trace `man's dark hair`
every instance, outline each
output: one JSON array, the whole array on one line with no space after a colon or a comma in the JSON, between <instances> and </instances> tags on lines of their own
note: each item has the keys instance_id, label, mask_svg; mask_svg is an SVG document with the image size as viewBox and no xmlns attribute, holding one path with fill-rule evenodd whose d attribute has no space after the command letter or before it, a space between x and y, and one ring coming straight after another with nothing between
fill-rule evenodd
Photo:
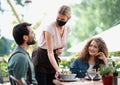
<instances>
[{"instance_id":1,"label":"man's dark hair","mask_svg":"<svg viewBox=\"0 0 120 85\"><path fill-rule=\"evenodd\" d=\"M13 31L13 36L15 41L18 45L22 45L24 41L23 38L24 35L29 35L29 31L27 27L27 26L31 26L31 24L26 22L25 22L18 24L14 26Z\"/></svg>"}]
</instances>

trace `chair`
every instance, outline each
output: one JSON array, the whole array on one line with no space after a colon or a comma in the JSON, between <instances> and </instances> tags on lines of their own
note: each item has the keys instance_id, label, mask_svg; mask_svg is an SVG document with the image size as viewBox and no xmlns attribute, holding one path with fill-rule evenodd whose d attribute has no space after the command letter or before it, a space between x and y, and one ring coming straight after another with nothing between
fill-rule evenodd
<instances>
[{"instance_id":1,"label":"chair","mask_svg":"<svg viewBox=\"0 0 120 85\"><path fill-rule=\"evenodd\" d=\"M24 78L21 79L21 80L23 84L24 85L32 85L28 82L30 81L28 81Z\"/></svg>"},{"instance_id":2,"label":"chair","mask_svg":"<svg viewBox=\"0 0 120 85\"><path fill-rule=\"evenodd\" d=\"M10 75L9 77L10 81L11 84L14 85L20 85L20 84L16 78L14 76Z\"/></svg>"}]
</instances>

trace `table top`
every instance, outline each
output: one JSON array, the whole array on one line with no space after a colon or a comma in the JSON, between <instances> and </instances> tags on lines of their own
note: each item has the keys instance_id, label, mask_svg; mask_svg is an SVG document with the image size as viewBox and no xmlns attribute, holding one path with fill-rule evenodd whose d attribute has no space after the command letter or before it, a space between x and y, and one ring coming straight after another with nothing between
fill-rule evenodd
<instances>
[{"instance_id":1,"label":"table top","mask_svg":"<svg viewBox=\"0 0 120 85\"><path fill-rule=\"evenodd\" d=\"M91 82L90 80L86 80L82 78L83 79L79 78L77 80L69 82L57 80L58 79L54 79L53 82L55 85L103 85L103 84L102 80L95 81ZM120 85L120 77L118 80L118 85Z\"/></svg>"}]
</instances>

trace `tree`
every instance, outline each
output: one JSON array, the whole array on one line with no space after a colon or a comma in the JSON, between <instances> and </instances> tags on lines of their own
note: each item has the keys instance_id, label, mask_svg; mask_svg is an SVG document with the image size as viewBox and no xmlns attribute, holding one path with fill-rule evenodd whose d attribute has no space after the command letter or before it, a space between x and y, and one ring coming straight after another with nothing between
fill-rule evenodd
<instances>
[{"instance_id":1,"label":"tree","mask_svg":"<svg viewBox=\"0 0 120 85\"><path fill-rule=\"evenodd\" d=\"M72 18L74 18L71 23L73 24L72 27L71 31L72 30L69 40L69 44L71 44L68 46L72 46L84 40L104 31L115 25L119 24L120 22L120 9L119 11L120 5L119 6L120 0L84 0L79 4L71 5L74 17Z\"/></svg>"},{"instance_id":2,"label":"tree","mask_svg":"<svg viewBox=\"0 0 120 85\"><path fill-rule=\"evenodd\" d=\"M120 22L120 9L119 11L120 5L119 6L120 0L82 0L82 2L78 4L71 5L72 11L72 19L70 23L71 23L71 33L69 37L69 41L68 45L66 49L67 49L89 38L106 30L115 25L119 24ZM64 55L69 55L69 53L65 52Z\"/></svg>"}]
</instances>

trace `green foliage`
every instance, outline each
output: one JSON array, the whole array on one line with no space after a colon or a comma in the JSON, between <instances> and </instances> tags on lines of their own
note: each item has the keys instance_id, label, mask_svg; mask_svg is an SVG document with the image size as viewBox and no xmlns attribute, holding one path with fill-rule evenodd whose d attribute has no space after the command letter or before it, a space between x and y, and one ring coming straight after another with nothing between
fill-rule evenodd
<instances>
[{"instance_id":1,"label":"green foliage","mask_svg":"<svg viewBox=\"0 0 120 85\"><path fill-rule=\"evenodd\" d=\"M120 62L115 62L116 66L116 69L120 69Z\"/></svg>"},{"instance_id":2,"label":"green foliage","mask_svg":"<svg viewBox=\"0 0 120 85\"><path fill-rule=\"evenodd\" d=\"M102 77L109 76L113 74L113 66L111 65L107 65L101 64L100 69L100 73Z\"/></svg>"},{"instance_id":3,"label":"green foliage","mask_svg":"<svg viewBox=\"0 0 120 85\"><path fill-rule=\"evenodd\" d=\"M120 56L120 51L116 52L112 52L111 55L114 56Z\"/></svg>"},{"instance_id":4,"label":"green foliage","mask_svg":"<svg viewBox=\"0 0 120 85\"><path fill-rule=\"evenodd\" d=\"M120 0L83 0L82 3L79 4L71 5L73 14L75 16L73 16L71 21L72 25L71 30L73 32L71 32L69 40L70 46L72 46L81 42L86 39L91 37L104 31L115 25L119 24L120 22L120 9L119 11L120 5L119 6Z\"/></svg>"},{"instance_id":5,"label":"green foliage","mask_svg":"<svg viewBox=\"0 0 120 85\"><path fill-rule=\"evenodd\" d=\"M7 62L0 62L0 66L2 70L2 76L4 77L8 76L7 69L8 65Z\"/></svg>"},{"instance_id":6,"label":"green foliage","mask_svg":"<svg viewBox=\"0 0 120 85\"><path fill-rule=\"evenodd\" d=\"M120 78L120 62L114 62L114 72L118 72Z\"/></svg>"},{"instance_id":7,"label":"green foliage","mask_svg":"<svg viewBox=\"0 0 120 85\"><path fill-rule=\"evenodd\" d=\"M17 5L24 6L25 4L23 1L25 0L21 1L23 0L14 0Z\"/></svg>"},{"instance_id":8,"label":"green foliage","mask_svg":"<svg viewBox=\"0 0 120 85\"><path fill-rule=\"evenodd\" d=\"M69 69L70 65L70 61L63 60L65 61L62 61L59 63L62 68L68 67Z\"/></svg>"},{"instance_id":9,"label":"green foliage","mask_svg":"<svg viewBox=\"0 0 120 85\"><path fill-rule=\"evenodd\" d=\"M68 61L64 60L59 63L60 67L65 68L66 67L70 68L71 61L72 62L74 62L72 61L76 58L74 57L73 56L70 60L70 61Z\"/></svg>"}]
</instances>

